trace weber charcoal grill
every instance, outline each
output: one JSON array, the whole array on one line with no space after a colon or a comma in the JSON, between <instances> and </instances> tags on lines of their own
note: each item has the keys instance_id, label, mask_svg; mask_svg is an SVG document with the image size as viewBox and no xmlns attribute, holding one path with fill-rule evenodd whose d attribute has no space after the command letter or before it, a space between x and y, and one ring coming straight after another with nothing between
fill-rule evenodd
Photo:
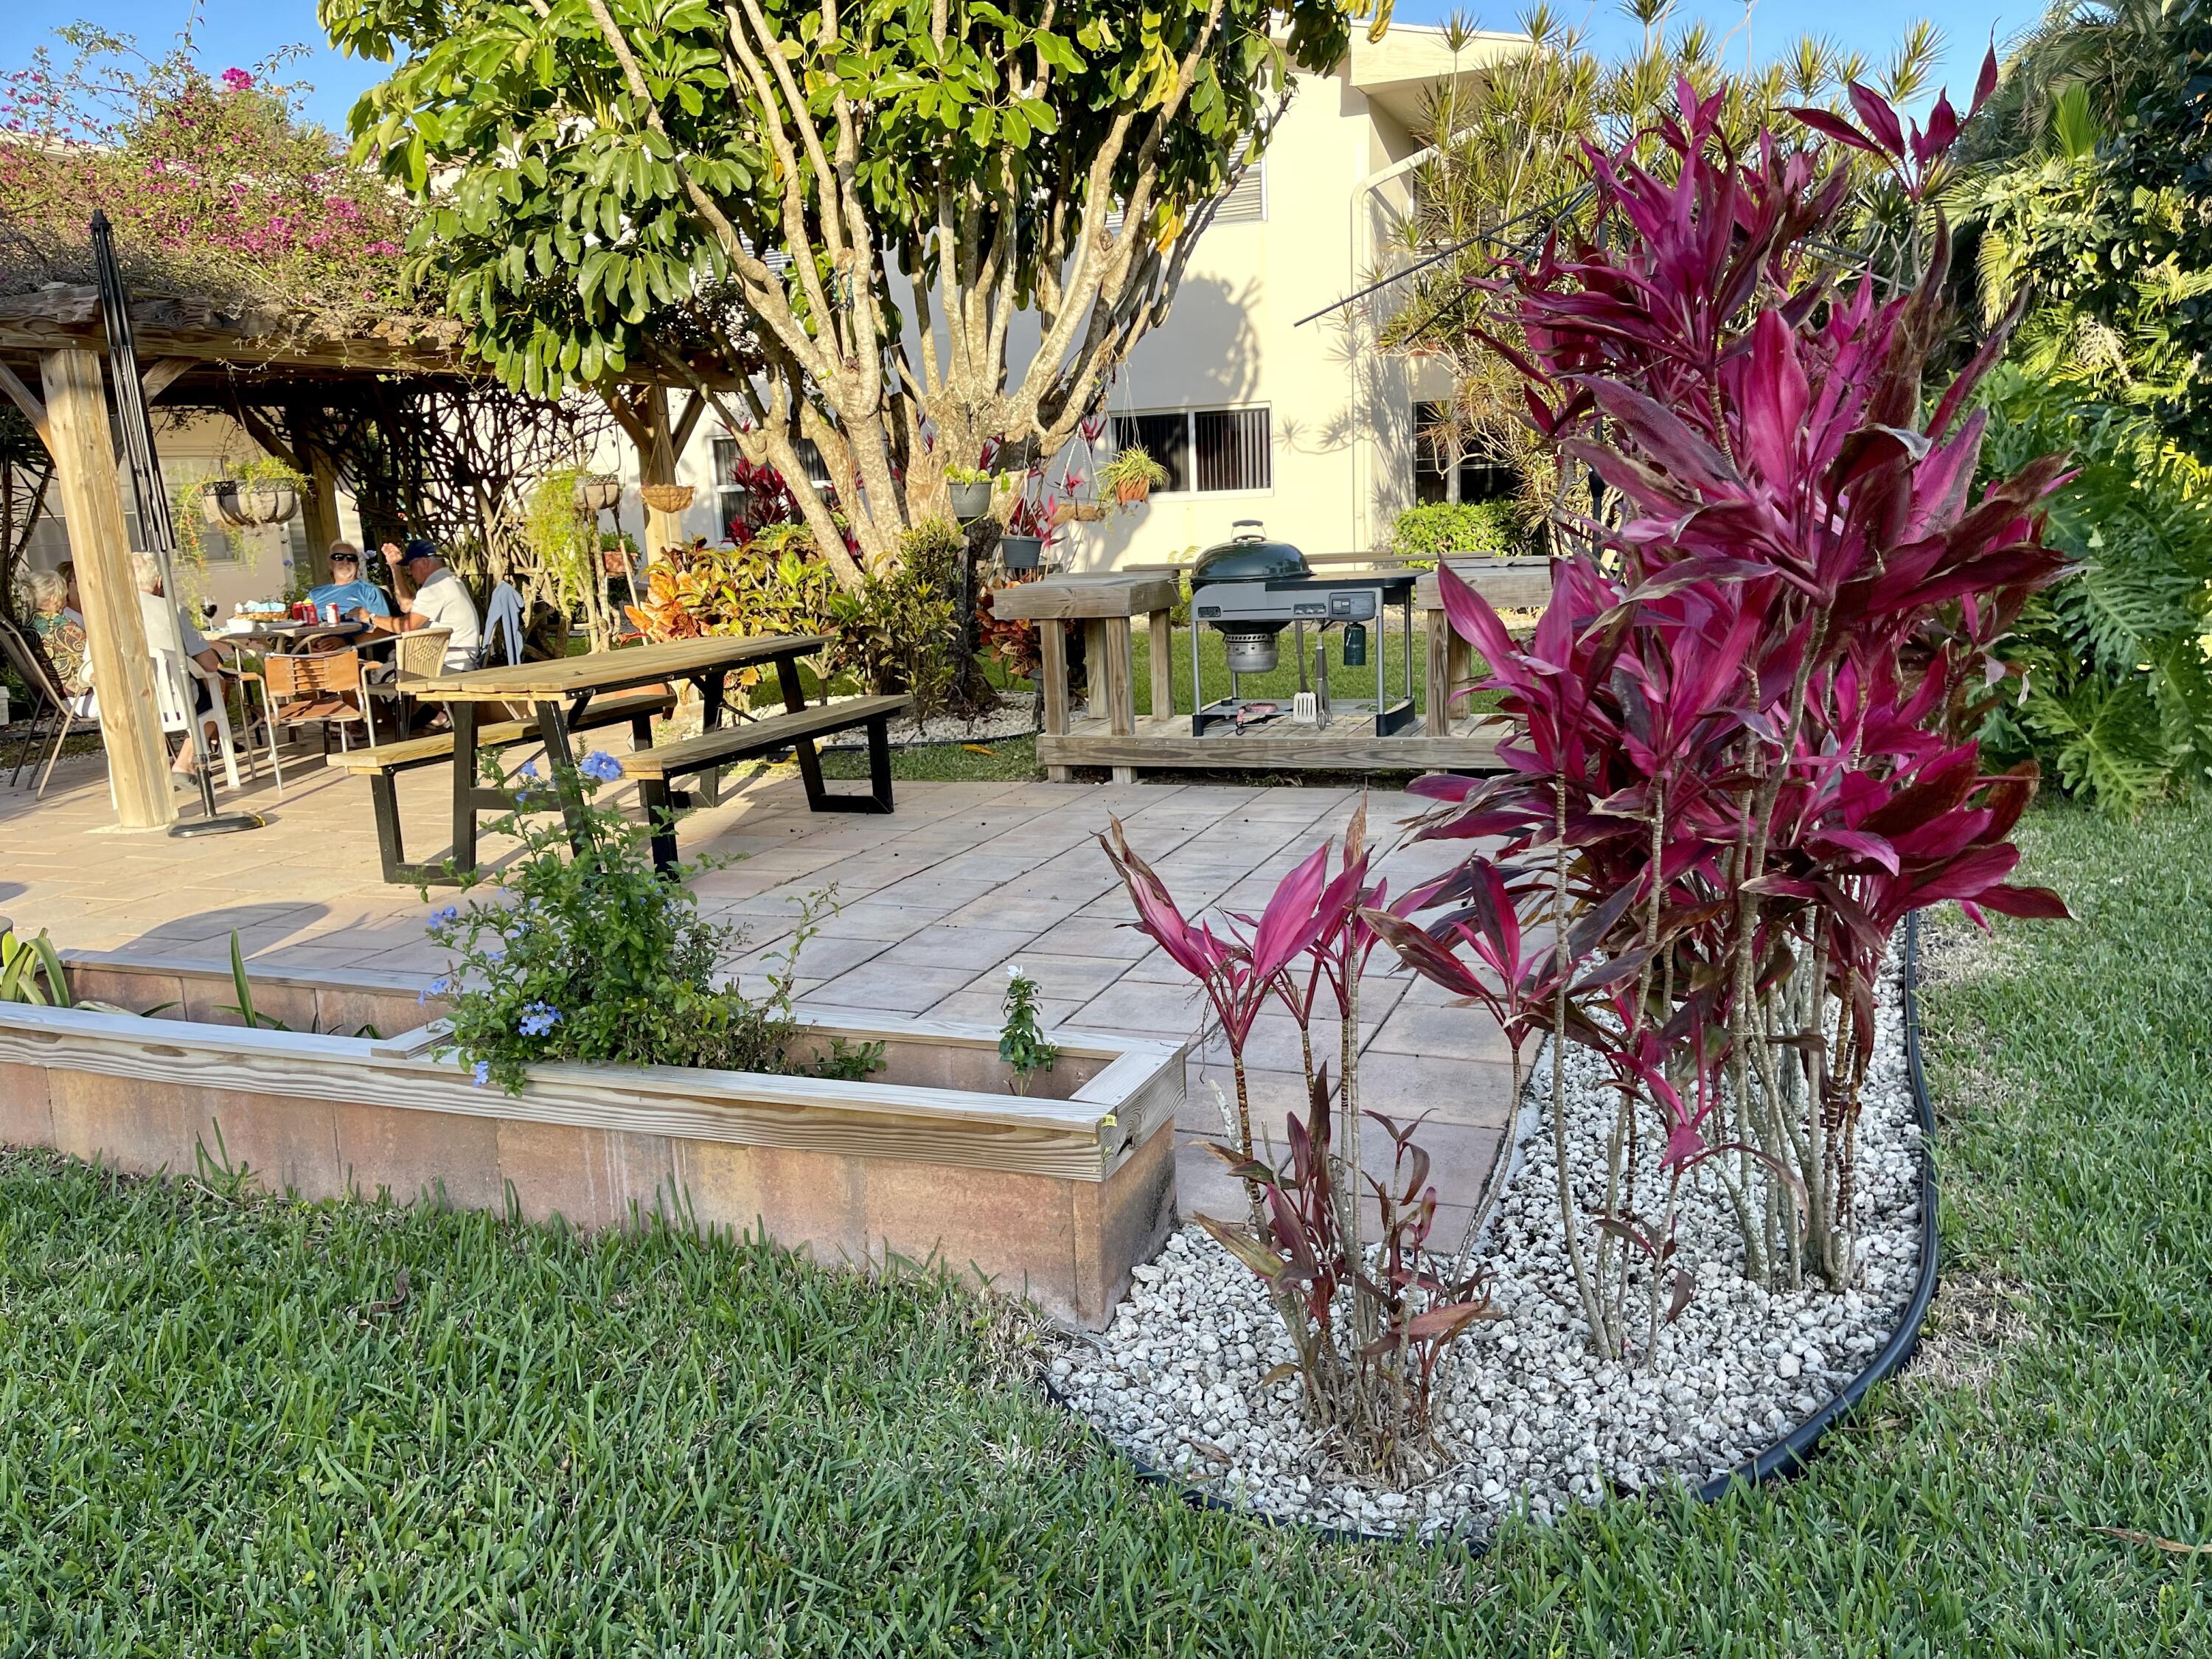
<instances>
[{"instance_id":1,"label":"weber charcoal grill","mask_svg":"<svg viewBox=\"0 0 2212 1659\"><path fill-rule=\"evenodd\" d=\"M1327 726L1336 712L1371 712L1376 736L1389 736L1413 721L1413 597L1416 577L1413 572L1371 572L1341 577L1317 576L1297 548L1267 539L1259 520L1239 520L1232 539L1202 552L1191 577L1193 684L1201 685L1199 623L1214 628L1224 636L1231 685L1228 697L1200 705L1193 715L1193 734L1202 737L1217 728L1234 732L1277 722ZM1243 695L1243 677L1276 671L1287 630L1297 668L1299 696L1287 707L1279 699L1249 699ZM1374 637L1376 696L1367 698L1331 697L1328 679L1329 634L1336 632L1340 665L1359 668L1368 662L1370 629ZM1389 696L1388 610L1395 605L1401 619L1402 696ZM1310 681L1306 640L1310 625L1315 635Z\"/></svg>"}]
</instances>

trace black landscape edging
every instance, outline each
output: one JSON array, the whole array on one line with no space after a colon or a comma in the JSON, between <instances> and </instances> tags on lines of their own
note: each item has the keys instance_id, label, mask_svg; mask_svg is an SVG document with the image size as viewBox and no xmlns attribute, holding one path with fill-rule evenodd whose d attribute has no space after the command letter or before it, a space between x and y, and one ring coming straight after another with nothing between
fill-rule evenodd
<instances>
[{"instance_id":1,"label":"black landscape edging","mask_svg":"<svg viewBox=\"0 0 2212 1659\"><path fill-rule=\"evenodd\" d=\"M1939 1284L1939 1242L1934 1147L1936 1121L1926 1089L1921 1056L1917 1001L1920 918L1917 911L1906 918L1901 1003L1909 1087L1922 1133L1920 1153L1921 1255L1917 1282L1896 1328L1873 1361L1810 1417L1753 1457L1693 1490L1698 1502L1717 1502L1740 1484L1755 1485L1798 1474L1828 1430L1851 1411L1871 1388L1904 1367L1918 1346L1920 1329ZM1109 1452L1129 1464L1141 1481L1170 1488L1191 1505L1275 1526L1301 1528L1332 1543L1398 1544L1409 1534L1370 1532L1272 1514L1220 1498L1173 1473L1157 1468L1116 1443L1076 1410L1048 1374L1041 1378L1048 1397L1076 1420ZM1437 1534L1427 1542L1460 1541L1478 1555L1487 1550L1488 1538L1469 1538L1455 1528Z\"/></svg>"}]
</instances>

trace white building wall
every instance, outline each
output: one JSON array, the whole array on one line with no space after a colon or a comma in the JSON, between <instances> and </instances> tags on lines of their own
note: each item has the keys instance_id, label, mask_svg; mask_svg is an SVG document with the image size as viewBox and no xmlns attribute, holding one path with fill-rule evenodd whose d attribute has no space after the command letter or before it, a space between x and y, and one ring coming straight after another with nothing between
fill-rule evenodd
<instances>
[{"instance_id":1,"label":"white building wall","mask_svg":"<svg viewBox=\"0 0 2212 1659\"><path fill-rule=\"evenodd\" d=\"M1352 294L1373 276L1410 198L1404 167L1419 148L1410 131L1425 91L1446 76L1472 73L1522 38L1483 36L1455 59L1438 30L1395 25L1379 44L1357 38L1348 60L1331 75L1304 77L1263 160L1265 217L1257 223L1215 223L1194 250L1167 319L1139 342L1107 396L1109 415L1263 407L1267 410L1272 475L1263 489L1158 492L1144 508L1063 528L1048 556L1063 568L1089 571L1176 562L1231 535L1236 520L1252 517L1310 554L1372 551L1413 497L1413 402L1449 390L1439 371L1373 349L1363 307L1300 324L1300 319ZM699 490L684 521L687 534L722 538L712 446L720 425L709 416L679 462L678 477ZM1033 319L1019 318L1010 332L1010 370L1018 375L1037 337ZM636 460L624 444L625 524L643 519L635 500ZM1112 453L1103 443L1097 458L1076 453L1048 469L1047 485Z\"/></svg>"}]
</instances>

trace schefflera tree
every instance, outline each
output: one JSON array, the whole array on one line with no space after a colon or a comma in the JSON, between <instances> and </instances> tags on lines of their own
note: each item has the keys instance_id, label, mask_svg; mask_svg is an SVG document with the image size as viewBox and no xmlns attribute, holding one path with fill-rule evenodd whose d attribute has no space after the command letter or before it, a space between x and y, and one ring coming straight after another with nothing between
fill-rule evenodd
<instances>
[{"instance_id":1,"label":"schefflera tree","mask_svg":"<svg viewBox=\"0 0 2212 1659\"><path fill-rule=\"evenodd\" d=\"M2063 561L2040 543L2040 506L2064 477L2056 457L1972 490L1983 427L1972 388L2003 349L2000 329L1940 394L1923 383L1942 328L1948 233L1932 212L1923 279L1899 294L1837 268L1848 185L1836 151L1784 147L1769 133L1737 155L1715 130L1723 100L1682 85L1654 166L1592 149L1593 231L1486 281L1493 337L1513 337L1531 420L1573 470L1595 476L1593 516L1564 516L1573 551L1556 562L1549 610L1525 643L1448 569L1441 580L1451 625L1483 653L1513 732L1494 778L1428 777L1415 787L1441 802L1417 833L1482 842L1409 919L1378 912L1372 921L1413 969L1492 1011L1509 1030L1553 1033L1552 1129L1572 1288L1601 1354L1648 1353L1694 1282L1677 1255L1674 1211L1685 1182L1716 1182L1737 1218L1745 1273L1768 1285L1845 1287L1855 1277L1854 1149L1886 953L1908 913L1943 901L2022 916L2063 916L2054 893L2012 884L2014 824L2034 789L2032 770L1987 775L1964 726L1996 637ZM1863 87L1851 88L1864 131L1825 112L1802 112L1817 131L1888 158L1909 202L1924 204L1959 125L1946 99L1920 131ZM1621 1103L1607 1134L1570 1146L1559 1037L1599 1055ZM1601 1191L1577 1191L1568 1172L1580 1152L1602 1171Z\"/></svg>"}]
</instances>

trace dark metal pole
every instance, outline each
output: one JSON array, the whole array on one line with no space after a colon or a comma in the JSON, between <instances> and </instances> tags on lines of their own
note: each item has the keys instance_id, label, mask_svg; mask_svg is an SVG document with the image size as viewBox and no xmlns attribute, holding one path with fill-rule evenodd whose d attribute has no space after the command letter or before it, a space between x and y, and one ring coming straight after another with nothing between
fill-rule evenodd
<instances>
[{"instance_id":1,"label":"dark metal pole","mask_svg":"<svg viewBox=\"0 0 2212 1659\"><path fill-rule=\"evenodd\" d=\"M113 250L111 228L104 212L94 210L90 228L118 423L137 509L141 537L160 567L165 602L174 607L174 527L161 477L150 419L143 396L125 286ZM197 759L203 818L172 825L170 834L181 837L264 828L266 819L256 813L217 814L205 732L187 684L184 688L189 736Z\"/></svg>"}]
</instances>

